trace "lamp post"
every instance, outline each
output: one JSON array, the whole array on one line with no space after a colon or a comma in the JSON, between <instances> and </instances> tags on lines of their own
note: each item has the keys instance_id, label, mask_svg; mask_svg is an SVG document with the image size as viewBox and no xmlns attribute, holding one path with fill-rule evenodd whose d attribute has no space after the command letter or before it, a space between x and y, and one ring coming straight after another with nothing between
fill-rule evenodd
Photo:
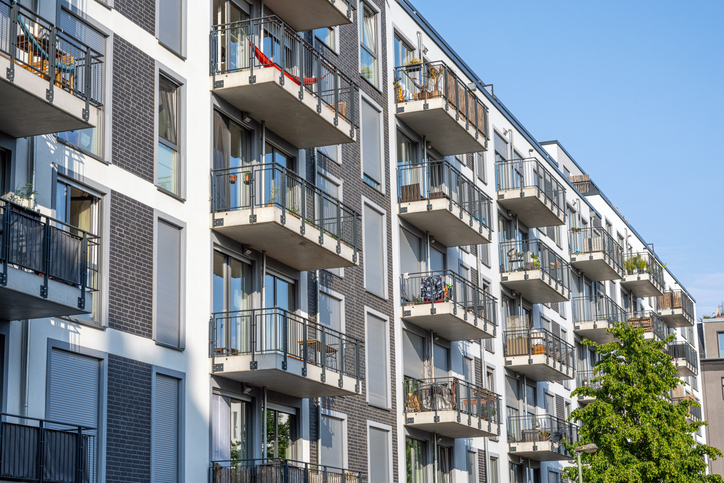
<instances>
[{"instance_id":1,"label":"lamp post","mask_svg":"<svg viewBox=\"0 0 724 483\"><path fill-rule=\"evenodd\" d=\"M589 444L585 445L579 446L574 449L577 455L578 477L578 483L583 483L582 473L581 456L580 458L581 453L594 454L598 449L597 444Z\"/></svg>"}]
</instances>

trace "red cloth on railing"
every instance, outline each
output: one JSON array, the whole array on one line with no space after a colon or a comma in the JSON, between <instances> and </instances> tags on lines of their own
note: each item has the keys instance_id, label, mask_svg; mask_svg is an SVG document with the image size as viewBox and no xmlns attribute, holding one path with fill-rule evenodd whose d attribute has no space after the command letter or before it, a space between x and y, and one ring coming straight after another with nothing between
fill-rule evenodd
<instances>
[{"instance_id":1,"label":"red cloth on railing","mask_svg":"<svg viewBox=\"0 0 724 483\"><path fill-rule=\"evenodd\" d=\"M254 52L256 58L263 67L274 67L281 72L281 67L270 59L259 49L252 44ZM316 77L314 78L304 78L304 85L307 86L316 84L318 81ZM298 85L301 85L300 78L287 73L284 75Z\"/></svg>"}]
</instances>

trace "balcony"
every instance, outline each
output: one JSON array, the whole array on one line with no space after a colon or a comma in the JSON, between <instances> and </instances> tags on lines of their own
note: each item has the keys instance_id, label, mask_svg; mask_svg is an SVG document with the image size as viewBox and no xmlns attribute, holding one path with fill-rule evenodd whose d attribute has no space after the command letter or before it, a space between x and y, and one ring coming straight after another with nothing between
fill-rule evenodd
<instances>
[{"instance_id":1,"label":"balcony","mask_svg":"<svg viewBox=\"0 0 724 483\"><path fill-rule=\"evenodd\" d=\"M673 362L677 369L677 375L680 377L692 376L694 377L698 375L698 355L696 350L690 343L683 341L678 341L668 344L665 350L667 354L671 357Z\"/></svg>"},{"instance_id":2,"label":"balcony","mask_svg":"<svg viewBox=\"0 0 724 483\"><path fill-rule=\"evenodd\" d=\"M498 204L517 215L520 222L531 228L535 227L563 225L566 223L566 211L565 189L542 164L535 158L496 162Z\"/></svg>"},{"instance_id":3,"label":"balcony","mask_svg":"<svg viewBox=\"0 0 724 483\"><path fill-rule=\"evenodd\" d=\"M12 5L8 0L0 0L0 59L0 130L15 138L33 136L94 127L103 98L103 57L93 50L59 28L18 4ZM55 61L49 62L52 57Z\"/></svg>"},{"instance_id":4,"label":"balcony","mask_svg":"<svg viewBox=\"0 0 724 483\"><path fill-rule=\"evenodd\" d=\"M650 311L641 311L637 312L631 312L627 313L627 324L634 327L644 329L644 334L643 335L645 340L665 340L668 335L668 330L662 319L658 315L656 312Z\"/></svg>"},{"instance_id":5,"label":"balcony","mask_svg":"<svg viewBox=\"0 0 724 483\"><path fill-rule=\"evenodd\" d=\"M563 302L570 300L570 268L568 262L556 253L540 240L513 241L500 243L501 283L510 289L519 293L531 303L540 303Z\"/></svg>"},{"instance_id":6,"label":"balcony","mask_svg":"<svg viewBox=\"0 0 724 483\"><path fill-rule=\"evenodd\" d=\"M496 299L488 293L484 292L480 286L464 279L453 271L438 271L421 273L403 274L401 278L402 318L426 330L430 330L450 341L485 339L494 338L497 332L496 309Z\"/></svg>"},{"instance_id":7,"label":"balcony","mask_svg":"<svg viewBox=\"0 0 724 483\"><path fill-rule=\"evenodd\" d=\"M693 327L695 322L694 311L694 302L685 291L681 290L669 291L658 297L658 311L660 316L667 324L670 328Z\"/></svg>"},{"instance_id":8,"label":"balcony","mask_svg":"<svg viewBox=\"0 0 724 483\"><path fill-rule=\"evenodd\" d=\"M95 428L67 424L22 416L11 415L3 413L0 428L2 436L2 458L0 462L0 480L7 481L74 483L90 483L96 481L97 432Z\"/></svg>"},{"instance_id":9,"label":"balcony","mask_svg":"<svg viewBox=\"0 0 724 483\"><path fill-rule=\"evenodd\" d=\"M574 378L575 348L571 345L543 328L516 328L516 325L528 323L520 316L509 316L506 327L512 327L505 330L504 346L505 367L527 376L536 381L547 381L570 380Z\"/></svg>"},{"instance_id":10,"label":"balcony","mask_svg":"<svg viewBox=\"0 0 724 483\"><path fill-rule=\"evenodd\" d=\"M211 91L255 119L266 123L266 127L300 149L355 142L357 138L355 122L356 116L355 109L358 87L292 29L275 16L215 26L211 34ZM283 1L295 7L299 3Z\"/></svg>"},{"instance_id":11,"label":"balcony","mask_svg":"<svg viewBox=\"0 0 724 483\"><path fill-rule=\"evenodd\" d=\"M264 5L283 19L294 31L299 32L340 25L353 23L353 2L346 0L296 0L292 2L285 0L265 0Z\"/></svg>"},{"instance_id":12,"label":"balcony","mask_svg":"<svg viewBox=\"0 0 724 483\"><path fill-rule=\"evenodd\" d=\"M688 413L687 422L697 422L702 420L702 411L701 404L693 394L689 394L685 396L673 396L673 404L680 404L686 401L690 401L688 408ZM698 406L692 405L697 404Z\"/></svg>"},{"instance_id":13,"label":"balcony","mask_svg":"<svg viewBox=\"0 0 724 483\"><path fill-rule=\"evenodd\" d=\"M625 275L621 283L623 287L631 291L635 296L640 298L653 296L656 297L663 295L664 288L663 281L663 268L656 257L647 252L631 254L624 262Z\"/></svg>"},{"instance_id":14,"label":"balcony","mask_svg":"<svg viewBox=\"0 0 724 483\"><path fill-rule=\"evenodd\" d=\"M602 385L600 381L594 379L598 377L593 370L587 370L583 371L579 370L576 374L576 387L588 387L594 389L600 389ZM582 396L578 395L578 401L579 405L585 405L595 401L595 397L591 396Z\"/></svg>"},{"instance_id":15,"label":"balcony","mask_svg":"<svg viewBox=\"0 0 724 483\"><path fill-rule=\"evenodd\" d=\"M595 281L617 280L624 277L623 258L623 249L613 237L602 229L590 228L571 228L570 233L571 266L584 272L589 279Z\"/></svg>"},{"instance_id":16,"label":"balcony","mask_svg":"<svg viewBox=\"0 0 724 483\"><path fill-rule=\"evenodd\" d=\"M444 156L485 151L487 147L488 133L488 110L480 100L454 72L442 61L411 64L395 68L394 88L396 100L396 113L398 118L420 135L426 138L438 152Z\"/></svg>"},{"instance_id":17,"label":"balcony","mask_svg":"<svg viewBox=\"0 0 724 483\"><path fill-rule=\"evenodd\" d=\"M31 319L84 314L90 313L92 308L92 291L96 289L98 254L100 239L96 236L16 204L0 198L0 319L9 320Z\"/></svg>"},{"instance_id":18,"label":"balcony","mask_svg":"<svg viewBox=\"0 0 724 483\"><path fill-rule=\"evenodd\" d=\"M420 163L407 163L398 165L398 192L399 216L417 227L448 247L491 243L492 238L491 221L491 199L471 181L464 176L447 161L437 161L427 160Z\"/></svg>"},{"instance_id":19,"label":"balcony","mask_svg":"<svg viewBox=\"0 0 724 483\"><path fill-rule=\"evenodd\" d=\"M409 379L405 380L405 425L414 428L453 438L493 437L500 434L499 416L500 412L500 396L481 387L457 378L436 378L423 380Z\"/></svg>"},{"instance_id":20,"label":"balcony","mask_svg":"<svg viewBox=\"0 0 724 483\"><path fill-rule=\"evenodd\" d=\"M563 439L570 444L578 441L578 427L558 417L547 415L538 415L512 416L508 418L508 432L509 454L538 461L556 461L569 460L573 457L567 453L562 443Z\"/></svg>"},{"instance_id":21,"label":"balcony","mask_svg":"<svg viewBox=\"0 0 724 483\"><path fill-rule=\"evenodd\" d=\"M212 188L213 192L211 220L211 228L221 234L261 251L265 250L269 256L291 267L301 271L356 266L358 262L361 217L357 212L312 184L278 164L273 163L213 170L212 175Z\"/></svg>"},{"instance_id":22,"label":"balcony","mask_svg":"<svg viewBox=\"0 0 724 483\"><path fill-rule=\"evenodd\" d=\"M211 461L209 481L215 483L235 483L248 482L271 483L367 483L367 474L361 472L280 458L257 458L259 459Z\"/></svg>"},{"instance_id":23,"label":"balcony","mask_svg":"<svg viewBox=\"0 0 724 483\"><path fill-rule=\"evenodd\" d=\"M327 327L313 323L307 319L278 308L269 308L217 313L213 314L210 321L210 343L211 373L237 381L265 387L277 392L303 398L356 395L361 390L363 346L361 341Z\"/></svg>"},{"instance_id":24,"label":"balcony","mask_svg":"<svg viewBox=\"0 0 724 483\"><path fill-rule=\"evenodd\" d=\"M613 327L615 323L626 321L628 318L625 311L607 296L601 294L593 297L575 297L572 301L572 306L574 326L574 332L581 337L600 344L611 343L614 339L613 335L608 332L608 329Z\"/></svg>"}]
</instances>

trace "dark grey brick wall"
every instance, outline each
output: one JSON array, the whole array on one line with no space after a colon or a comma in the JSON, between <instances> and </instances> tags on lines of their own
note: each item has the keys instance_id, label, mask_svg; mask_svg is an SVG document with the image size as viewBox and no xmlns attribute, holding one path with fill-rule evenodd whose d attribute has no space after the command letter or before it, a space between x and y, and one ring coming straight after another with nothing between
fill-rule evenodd
<instances>
[{"instance_id":1,"label":"dark grey brick wall","mask_svg":"<svg viewBox=\"0 0 724 483\"><path fill-rule=\"evenodd\" d=\"M155 0L114 0L114 8L120 13L132 21L151 34L155 36L155 15L156 7Z\"/></svg>"},{"instance_id":2,"label":"dark grey brick wall","mask_svg":"<svg viewBox=\"0 0 724 483\"><path fill-rule=\"evenodd\" d=\"M485 467L486 463L485 458L485 452L482 450L478 450L478 461L479 483L486 483L486 471Z\"/></svg>"},{"instance_id":3,"label":"dark grey brick wall","mask_svg":"<svg viewBox=\"0 0 724 483\"><path fill-rule=\"evenodd\" d=\"M151 387L152 370L150 365L110 354L108 361L108 381L106 482L111 483L148 483L151 479L150 457L151 453Z\"/></svg>"},{"instance_id":4,"label":"dark grey brick wall","mask_svg":"<svg viewBox=\"0 0 724 483\"><path fill-rule=\"evenodd\" d=\"M113 45L113 91L112 100L113 104L112 123L112 160L114 164L149 182L154 182L154 105L155 83L155 64L153 59L120 37L116 36Z\"/></svg>"},{"instance_id":5,"label":"dark grey brick wall","mask_svg":"<svg viewBox=\"0 0 724 483\"><path fill-rule=\"evenodd\" d=\"M556 393L555 397L556 411L556 416L561 419L565 419L565 415L564 398Z\"/></svg>"},{"instance_id":6,"label":"dark grey brick wall","mask_svg":"<svg viewBox=\"0 0 724 483\"><path fill-rule=\"evenodd\" d=\"M113 191L111 198L109 281L109 327L148 338L152 338L153 242L153 231L154 221L152 208L117 192Z\"/></svg>"}]
</instances>

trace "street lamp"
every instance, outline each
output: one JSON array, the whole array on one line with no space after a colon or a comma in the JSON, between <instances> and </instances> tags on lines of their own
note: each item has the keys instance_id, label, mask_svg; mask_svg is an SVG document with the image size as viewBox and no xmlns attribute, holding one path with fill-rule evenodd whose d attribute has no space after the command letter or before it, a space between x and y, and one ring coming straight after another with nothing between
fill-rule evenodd
<instances>
[{"instance_id":1,"label":"street lamp","mask_svg":"<svg viewBox=\"0 0 724 483\"><path fill-rule=\"evenodd\" d=\"M574 449L577 455L577 463L578 467L579 483L583 483L582 474L582 468L580 456L581 453L594 454L598 449L597 444L588 444L586 445L579 446Z\"/></svg>"}]
</instances>

